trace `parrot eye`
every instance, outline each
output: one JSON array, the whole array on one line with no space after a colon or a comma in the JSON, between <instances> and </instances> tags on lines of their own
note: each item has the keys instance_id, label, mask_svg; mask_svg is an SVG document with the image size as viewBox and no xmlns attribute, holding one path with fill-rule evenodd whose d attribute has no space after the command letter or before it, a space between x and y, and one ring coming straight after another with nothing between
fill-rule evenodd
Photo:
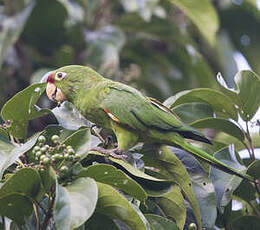
<instances>
[{"instance_id":1,"label":"parrot eye","mask_svg":"<svg viewBox=\"0 0 260 230\"><path fill-rule=\"evenodd\" d=\"M66 77L66 73L62 72L58 72L55 76L55 79L59 81L65 78Z\"/></svg>"}]
</instances>

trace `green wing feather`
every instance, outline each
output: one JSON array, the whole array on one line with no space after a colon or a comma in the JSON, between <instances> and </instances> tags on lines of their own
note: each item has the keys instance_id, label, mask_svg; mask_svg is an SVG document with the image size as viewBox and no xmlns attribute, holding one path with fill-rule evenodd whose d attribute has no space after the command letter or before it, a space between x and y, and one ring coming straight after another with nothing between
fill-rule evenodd
<instances>
[{"instance_id":1,"label":"green wing feather","mask_svg":"<svg viewBox=\"0 0 260 230\"><path fill-rule=\"evenodd\" d=\"M184 137L208 143L211 142L200 133L196 130L181 122L181 120L170 110L159 102L154 99L149 98L144 96L138 91L133 88L127 86L119 83L113 85L109 86L110 89L108 94L103 103L103 107L111 113L115 117L120 120L120 123L124 124L134 129L141 131L145 131L149 129L155 129L159 131L174 132L180 133L179 134Z\"/></svg>"}]
</instances>

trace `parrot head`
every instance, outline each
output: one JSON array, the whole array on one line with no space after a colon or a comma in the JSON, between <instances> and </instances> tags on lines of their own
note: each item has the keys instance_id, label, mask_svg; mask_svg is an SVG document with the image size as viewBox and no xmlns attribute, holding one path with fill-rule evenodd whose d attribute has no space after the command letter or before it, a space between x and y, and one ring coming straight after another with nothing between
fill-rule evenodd
<instances>
[{"instance_id":1,"label":"parrot head","mask_svg":"<svg viewBox=\"0 0 260 230\"><path fill-rule=\"evenodd\" d=\"M58 86L59 85L57 82L57 81L61 81L65 78L67 74L64 72L59 72L55 71L51 73L50 74L47 79L47 83L46 92L49 99L56 102L61 102L65 100L66 100L66 96L64 94Z\"/></svg>"},{"instance_id":2,"label":"parrot head","mask_svg":"<svg viewBox=\"0 0 260 230\"><path fill-rule=\"evenodd\" d=\"M48 75L47 79L47 83L46 92L49 99L59 103L65 100L69 100L75 96L82 88L86 88L96 79L100 78L101 76L89 67L76 65L71 65L69 66L65 66L53 71Z\"/></svg>"}]
</instances>

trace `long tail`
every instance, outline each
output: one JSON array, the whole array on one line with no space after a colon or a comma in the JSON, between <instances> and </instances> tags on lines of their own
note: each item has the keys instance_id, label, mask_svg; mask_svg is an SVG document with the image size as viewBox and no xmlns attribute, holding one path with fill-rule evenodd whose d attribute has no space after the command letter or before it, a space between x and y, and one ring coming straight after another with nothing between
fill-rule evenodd
<instances>
[{"instance_id":1,"label":"long tail","mask_svg":"<svg viewBox=\"0 0 260 230\"><path fill-rule=\"evenodd\" d=\"M178 138L174 138L174 144L194 155L194 156L199 158L205 161L211 165L227 173L236 175L244 179L246 179L252 182L255 182L254 178L251 176L236 169L230 167L224 163L215 158L211 155L200 149L190 144L183 140Z\"/></svg>"}]
</instances>

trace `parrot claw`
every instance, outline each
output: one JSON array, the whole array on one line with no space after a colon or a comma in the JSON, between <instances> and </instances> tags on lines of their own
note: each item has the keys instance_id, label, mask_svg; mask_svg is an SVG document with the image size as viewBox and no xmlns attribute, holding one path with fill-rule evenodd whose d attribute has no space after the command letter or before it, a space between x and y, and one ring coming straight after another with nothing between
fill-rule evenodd
<instances>
[{"instance_id":1,"label":"parrot claw","mask_svg":"<svg viewBox=\"0 0 260 230\"><path fill-rule=\"evenodd\" d=\"M120 148L110 149L105 149L101 147L95 147L91 149L91 151L95 151L105 154L105 155L113 157L117 159L123 159L127 158L127 155L123 155L122 152L122 150L118 149Z\"/></svg>"}]
</instances>

